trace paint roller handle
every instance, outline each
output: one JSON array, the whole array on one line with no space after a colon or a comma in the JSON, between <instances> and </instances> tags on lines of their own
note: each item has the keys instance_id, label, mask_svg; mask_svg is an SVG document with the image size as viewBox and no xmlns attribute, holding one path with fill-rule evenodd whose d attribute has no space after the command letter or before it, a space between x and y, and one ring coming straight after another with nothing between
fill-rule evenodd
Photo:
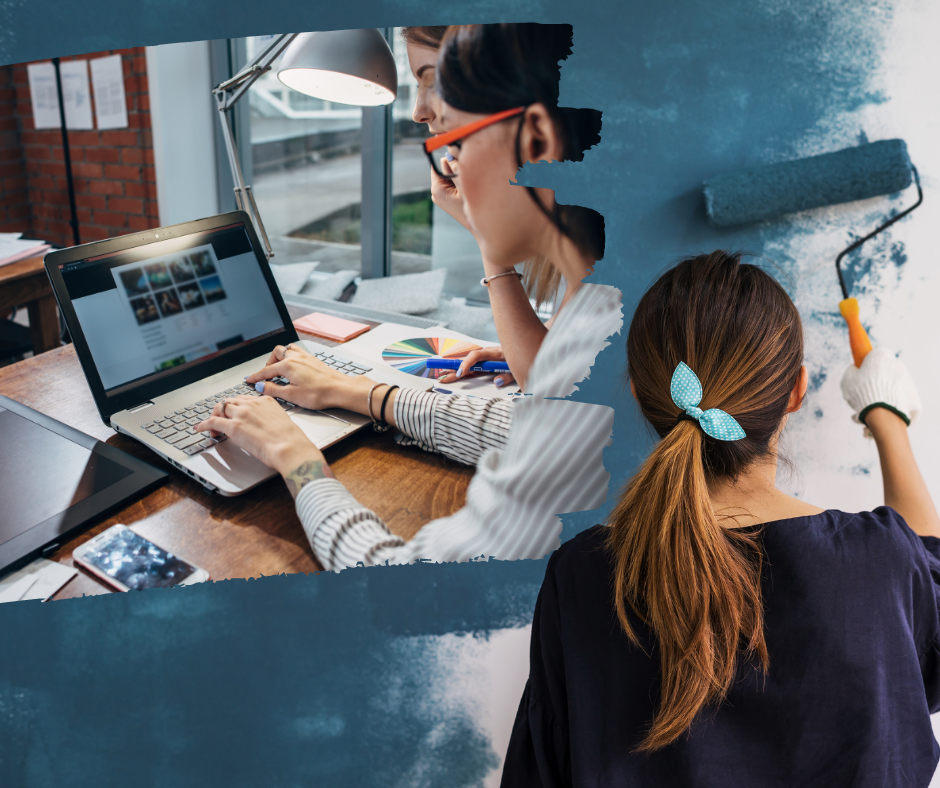
<instances>
[{"instance_id":1,"label":"paint roller handle","mask_svg":"<svg viewBox=\"0 0 940 788\"><path fill-rule=\"evenodd\" d=\"M855 367L860 368L865 357L872 349L872 343L861 323L859 317L859 307L856 298L846 298L839 303L839 309L848 326L850 343Z\"/></svg>"}]
</instances>

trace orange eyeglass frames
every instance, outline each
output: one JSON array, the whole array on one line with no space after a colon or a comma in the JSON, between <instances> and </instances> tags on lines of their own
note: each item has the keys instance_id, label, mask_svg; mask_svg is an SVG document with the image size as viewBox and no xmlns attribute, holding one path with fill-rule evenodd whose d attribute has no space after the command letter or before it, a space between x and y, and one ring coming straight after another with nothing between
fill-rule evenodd
<instances>
[{"instance_id":1,"label":"orange eyeglass frames","mask_svg":"<svg viewBox=\"0 0 940 788\"><path fill-rule=\"evenodd\" d=\"M457 173L444 173L441 163L441 158L451 161L456 161L457 157L450 152L449 148L455 148L459 151L462 140L474 133L492 125L524 113L527 108L525 106L502 111L444 133L432 136L424 140L423 145L433 170L439 177L452 178Z\"/></svg>"}]
</instances>

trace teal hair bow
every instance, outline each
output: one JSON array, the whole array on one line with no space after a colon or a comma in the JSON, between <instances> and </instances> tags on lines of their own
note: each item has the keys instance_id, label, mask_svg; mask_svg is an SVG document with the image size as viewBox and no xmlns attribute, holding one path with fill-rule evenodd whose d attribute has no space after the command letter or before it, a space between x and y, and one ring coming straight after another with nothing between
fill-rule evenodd
<instances>
[{"instance_id":1,"label":"teal hair bow","mask_svg":"<svg viewBox=\"0 0 940 788\"><path fill-rule=\"evenodd\" d=\"M702 411L698 406L703 396L702 385L695 373L684 363L680 362L674 372L671 382L671 397L676 406L698 422L704 432L715 439L725 441L735 441L746 437L745 433L734 418L722 410L715 408Z\"/></svg>"}]
</instances>

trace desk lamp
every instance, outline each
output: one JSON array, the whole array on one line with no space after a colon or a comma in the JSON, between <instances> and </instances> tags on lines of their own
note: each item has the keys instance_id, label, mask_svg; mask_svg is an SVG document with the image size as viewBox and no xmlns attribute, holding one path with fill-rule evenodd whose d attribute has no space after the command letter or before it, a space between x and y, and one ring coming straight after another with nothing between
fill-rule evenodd
<instances>
[{"instance_id":1,"label":"desk lamp","mask_svg":"<svg viewBox=\"0 0 940 788\"><path fill-rule=\"evenodd\" d=\"M230 113L236 103L259 77L271 69L274 61L283 53L277 76L283 84L301 93L332 102L363 106L382 106L393 102L397 93L397 68L388 42L377 28L288 34L280 35L237 74L213 89L234 182L234 192L238 208L249 213L264 243L268 258L275 256L265 230L250 186L245 183L234 138Z\"/></svg>"}]
</instances>

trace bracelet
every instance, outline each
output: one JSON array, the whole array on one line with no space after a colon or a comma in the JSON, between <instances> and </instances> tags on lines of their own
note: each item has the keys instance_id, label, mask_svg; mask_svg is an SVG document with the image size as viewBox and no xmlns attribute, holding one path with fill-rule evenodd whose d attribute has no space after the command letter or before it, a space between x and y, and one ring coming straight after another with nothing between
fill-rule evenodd
<instances>
[{"instance_id":1,"label":"bracelet","mask_svg":"<svg viewBox=\"0 0 940 788\"><path fill-rule=\"evenodd\" d=\"M379 383L374 383L370 389L367 396L367 406L368 414L372 420L373 428L377 431L385 431L378 428L379 423L373 414L372 405L372 401L373 391L380 386L389 384Z\"/></svg>"},{"instance_id":2,"label":"bracelet","mask_svg":"<svg viewBox=\"0 0 940 788\"><path fill-rule=\"evenodd\" d=\"M397 385L391 385L388 389L383 399L382 404L380 410L380 416L381 422L387 429L389 425L388 424L385 415L385 408L390 396L391 392L395 389L401 388Z\"/></svg>"},{"instance_id":3,"label":"bracelet","mask_svg":"<svg viewBox=\"0 0 940 788\"><path fill-rule=\"evenodd\" d=\"M489 282L493 280L504 276L515 275L520 280L524 279L522 274L514 270L510 270L512 271L507 271L488 277L481 279L480 282L482 286L488 286Z\"/></svg>"}]
</instances>

